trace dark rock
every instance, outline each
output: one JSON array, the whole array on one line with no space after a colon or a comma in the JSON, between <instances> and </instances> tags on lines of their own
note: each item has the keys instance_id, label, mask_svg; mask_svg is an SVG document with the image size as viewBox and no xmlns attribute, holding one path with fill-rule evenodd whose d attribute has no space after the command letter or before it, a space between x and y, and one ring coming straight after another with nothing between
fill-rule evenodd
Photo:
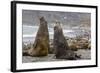
<instances>
[{"instance_id":1,"label":"dark rock","mask_svg":"<svg viewBox=\"0 0 100 73\"><path fill-rule=\"evenodd\" d=\"M30 54L28 54L28 50L25 50L24 48L23 52L23 56L30 56Z\"/></svg>"}]
</instances>

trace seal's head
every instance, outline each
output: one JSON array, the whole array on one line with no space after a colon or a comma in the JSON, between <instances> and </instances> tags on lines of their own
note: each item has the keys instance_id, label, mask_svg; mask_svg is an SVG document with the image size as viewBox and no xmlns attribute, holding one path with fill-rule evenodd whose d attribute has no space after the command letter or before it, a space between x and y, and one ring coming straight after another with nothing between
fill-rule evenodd
<instances>
[{"instance_id":1,"label":"seal's head","mask_svg":"<svg viewBox=\"0 0 100 73\"><path fill-rule=\"evenodd\" d=\"M56 20L56 21L54 25L54 30L58 29L61 30L62 29L61 24L60 22Z\"/></svg>"},{"instance_id":2,"label":"seal's head","mask_svg":"<svg viewBox=\"0 0 100 73\"><path fill-rule=\"evenodd\" d=\"M40 22L45 20L44 17L40 17Z\"/></svg>"}]
</instances>

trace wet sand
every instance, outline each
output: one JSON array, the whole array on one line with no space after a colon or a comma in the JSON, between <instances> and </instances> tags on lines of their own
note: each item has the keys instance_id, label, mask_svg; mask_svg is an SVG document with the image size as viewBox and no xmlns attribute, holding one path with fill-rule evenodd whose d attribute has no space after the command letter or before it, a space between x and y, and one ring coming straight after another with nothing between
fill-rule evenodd
<instances>
[{"instance_id":1,"label":"wet sand","mask_svg":"<svg viewBox=\"0 0 100 73\"><path fill-rule=\"evenodd\" d=\"M38 62L51 61L65 61L65 59L56 59L55 54L48 54L48 56L42 57L38 57L24 56L22 58L22 63L29 63L34 62ZM77 59L80 60L87 60L91 59L91 50L87 50L81 49L77 51L74 52L77 53L79 55L81 55L81 59Z\"/></svg>"}]
</instances>

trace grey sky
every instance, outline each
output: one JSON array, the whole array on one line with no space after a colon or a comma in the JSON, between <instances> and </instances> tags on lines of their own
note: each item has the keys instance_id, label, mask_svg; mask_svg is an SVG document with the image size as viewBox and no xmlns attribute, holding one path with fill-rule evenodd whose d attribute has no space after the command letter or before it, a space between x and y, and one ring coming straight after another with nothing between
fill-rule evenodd
<instances>
[{"instance_id":1,"label":"grey sky","mask_svg":"<svg viewBox=\"0 0 100 73\"><path fill-rule=\"evenodd\" d=\"M54 23L55 20L57 20L61 22L64 26L82 26L80 25L90 26L91 25L90 21L91 23L91 14L89 13L85 13L71 12L62 12L48 11L44 11L30 10L23 10L22 13L22 24L25 25L38 25L39 23L39 17L44 16L46 21L48 22L48 24Z\"/></svg>"}]
</instances>

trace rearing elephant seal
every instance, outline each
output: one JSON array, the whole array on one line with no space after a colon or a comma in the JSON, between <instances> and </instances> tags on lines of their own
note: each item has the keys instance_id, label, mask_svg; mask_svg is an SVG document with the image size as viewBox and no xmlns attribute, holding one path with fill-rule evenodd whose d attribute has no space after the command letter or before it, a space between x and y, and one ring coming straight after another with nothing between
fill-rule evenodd
<instances>
[{"instance_id":1,"label":"rearing elephant seal","mask_svg":"<svg viewBox=\"0 0 100 73\"><path fill-rule=\"evenodd\" d=\"M33 44L29 50L28 49L28 54L31 56L44 56L48 55L49 43L49 36L47 23L44 18L45 17L41 17L40 20L40 25L35 39L34 46Z\"/></svg>"},{"instance_id":2,"label":"rearing elephant seal","mask_svg":"<svg viewBox=\"0 0 100 73\"><path fill-rule=\"evenodd\" d=\"M68 59L72 60L76 59L77 55L74 53L75 52L70 49L69 48L67 41L64 36L60 23L61 22L56 22L56 25L54 27L54 36L53 45L55 50L56 48L56 52L55 55L56 53L56 58L59 59Z\"/></svg>"}]
</instances>

